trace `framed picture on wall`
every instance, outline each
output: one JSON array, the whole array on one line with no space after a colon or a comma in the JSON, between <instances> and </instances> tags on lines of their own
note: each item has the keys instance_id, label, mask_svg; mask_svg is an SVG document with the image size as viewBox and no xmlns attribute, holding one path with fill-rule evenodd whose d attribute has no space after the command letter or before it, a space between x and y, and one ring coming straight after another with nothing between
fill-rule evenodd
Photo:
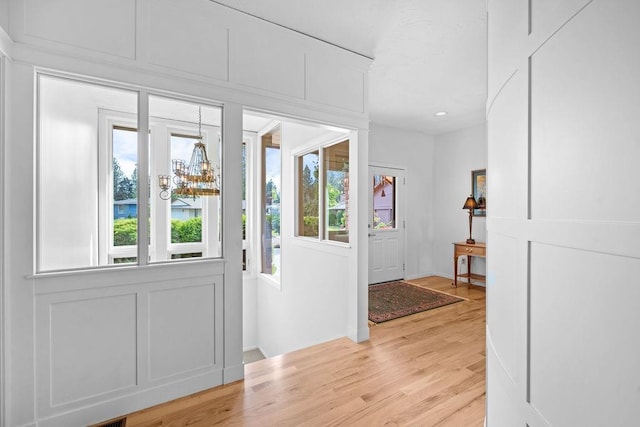
<instances>
[{"instance_id":1,"label":"framed picture on wall","mask_svg":"<svg viewBox=\"0 0 640 427\"><path fill-rule=\"evenodd\" d=\"M474 216L486 216L486 205L487 201L486 186L486 169L482 169L478 170L474 170L471 172L472 184L472 189L471 191L475 199L479 206L478 209L474 209Z\"/></svg>"}]
</instances>

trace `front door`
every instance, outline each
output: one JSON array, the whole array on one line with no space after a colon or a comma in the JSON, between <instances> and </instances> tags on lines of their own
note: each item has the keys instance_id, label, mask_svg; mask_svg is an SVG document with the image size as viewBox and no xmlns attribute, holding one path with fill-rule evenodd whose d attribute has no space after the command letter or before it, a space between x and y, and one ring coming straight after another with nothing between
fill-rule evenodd
<instances>
[{"instance_id":1,"label":"front door","mask_svg":"<svg viewBox=\"0 0 640 427\"><path fill-rule=\"evenodd\" d=\"M404 170L385 167L369 166L370 202L370 211L368 223L369 249L369 284L404 279L405 253L405 225L403 205L404 197L405 177Z\"/></svg>"}]
</instances>

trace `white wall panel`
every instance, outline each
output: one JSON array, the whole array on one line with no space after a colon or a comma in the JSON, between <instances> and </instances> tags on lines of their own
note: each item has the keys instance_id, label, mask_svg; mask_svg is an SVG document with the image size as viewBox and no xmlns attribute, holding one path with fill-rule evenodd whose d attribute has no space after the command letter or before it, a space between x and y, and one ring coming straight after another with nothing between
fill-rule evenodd
<instances>
[{"instance_id":1,"label":"white wall panel","mask_svg":"<svg viewBox=\"0 0 640 427\"><path fill-rule=\"evenodd\" d=\"M532 199L531 214L534 219L572 219L614 221L637 221L640 208L640 199L629 195L640 194L640 182L637 178L637 162L640 157L640 120L640 103L620 103L625 97L640 99L640 56L637 52L640 39L640 27L636 24L640 11L640 3L635 3L636 14L610 8L596 2L585 9L532 56L532 136L531 151ZM599 16L616 23L615 34L606 26L598 25ZM622 156L612 156L612 153L626 153ZM619 40L627 40L629 44L621 44Z\"/></svg>"},{"instance_id":2,"label":"white wall panel","mask_svg":"<svg viewBox=\"0 0 640 427\"><path fill-rule=\"evenodd\" d=\"M251 27L232 28L230 31L229 51L229 78L231 82L267 91L276 95L283 95L303 99L305 95L305 59L302 41L294 37L285 30L262 22L257 22Z\"/></svg>"},{"instance_id":3,"label":"white wall panel","mask_svg":"<svg viewBox=\"0 0 640 427\"><path fill-rule=\"evenodd\" d=\"M640 3L634 0L606 1L579 1L556 2L535 0L515 2L489 1L489 81L495 83L495 95L489 96L489 180L493 172L507 184L490 181L488 194L501 199L488 218L488 369L487 426L618 426L635 425L640 416L640 370L636 328L640 318L636 308L640 290L631 280L640 269L640 258L633 244L640 232L639 204L628 196L640 192L640 185L632 173L640 155L638 116L640 92L638 44L640 30L634 21L640 13ZM526 145L522 137L522 113L529 111ZM528 373L524 385L511 374L514 354L516 374ZM527 214L518 190L529 198L531 219ZM515 11L517 17L531 12L530 19L503 19ZM516 134L517 145L511 147L508 141ZM515 351L506 341L518 343ZM515 198L516 208L506 205ZM514 92L510 87L521 78ZM512 71L504 72L505 63Z\"/></svg>"},{"instance_id":4,"label":"white wall panel","mask_svg":"<svg viewBox=\"0 0 640 427\"><path fill-rule=\"evenodd\" d=\"M116 56L135 59L136 23L136 2L129 0L60 0L56 1L44 0L25 0L24 5L25 27L24 34L50 41L87 49Z\"/></svg>"},{"instance_id":5,"label":"white wall panel","mask_svg":"<svg viewBox=\"0 0 640 427\"><path fill-rule=\"evenodd\" d=\"M487 426L506 427L524 426L523 418L517 409L518 405L518 395L517 390L511 379L506 375L503 367L491 344L491 336L487 333L487 369L486 380L488 409L486 414ZM504 404L507 401L509 405L498 406L497 402Z\"/></svg>"},{"instance_id":6,"label":"white wall panel","mask_svg":"<svg viewBox=\"0 0 640 427\"><path fill-rule=\"evenodd\" d=\"M216 358L215 329L216 325L215 312L215 284L209 284L154 291L149 294L149 378L154 380L207 367L211 368L217 363Z\"/></svg>"},{"instance_id":7,"label":"white wall panel","mask_svg":"<svg viewBox=\"0 0 640 427\"><path fill-rule=\"evenodd\" d=\"M487 180L488 207L491 216L505 218L526 217L528 206L527 192L528 178L528 161L527 157L528 145L527 78L526 69L517 71L504 85L498 97L490 103L490 110L488 114L488 157Z\"/></svg>"},{"instance_id":8,"label":"white wall panel","mask_svg":"<svg viewBox=\"0 0 640 427\"><path fill-rule=\"evenodd\" d=\"M629 285L629 272L640 272L640 259L615 256L534 243L531 249L531 402L552 425L617 426L634 425L640 417L640 394L637 389L640 382L640 350L637 327L640 323L640 312L637 308L640 297L640 287ZM624 286L624 294L612 288L618 285Z\"/></svg>"},{"instance_id":9,"label":"white wall panel","mask_svg":"<svg viewBox=\"0 0 640 427\"><path fill-rule=\"evenodd\" d=\"M322 104L339 107L359 113L363 113L365 109L364 102L365 83L366 75L365 70L352 68L346 63L333 60L326 54L313 53L306 56L306 96L309 101L317 102Z\"/></svg>"},{"instance_id":10,"label":"white wall panel","mask_svg":"<svg viewBox=\"0 0 640 427\"><path fill-rule=\"evenodd\" d=\"M260 348L267 357L271 357L347 335L347 294L349 283L350 248L322 248L323 244L307 242L302 239L288 238L283 241L282 246L283 269L281 278L282 286L281 291L258 277L258 329Z\"/></svg>"},{"instance_id":11,"label":"white wall panel","mask_svg":"<svg viewBox=\"0 0 640 427\"><path fill-rule=\"evenodd\" d=\"M527 0L489 0L488 4L489 12L489 24L493 30L488 32L488 100L491 101L511 74L516 70L519 50L526 41L527 9Z\"/></svg>"},{"instance_id":12,"label":"white wall panel","mask_svg":"<svg viewBox=\"0 0 640 427\"><path fill-rule=\"evenodd\" d=\"M54 303L50 304L50 354L51 404L54 406L92 397L101 394L135 386L137 382L136 375L136 336L137 332L136 313L136 294L130 294Z\"/></svg>"},{"instance_id":13,"label":"white wall panel","mask_svg":"<svg viewBox=\"0 0 640 427\"><path fill-rule=\"evenodd\" d=\"M547 38L556 30L564 24L578 11L593 0L565 0L561 1L553 0L530 0L531 6L531 32L537 36Z\"/></svg>"},{"instance_id":14,"label":"white wall panel","mask_svg":"<svg viewBox=\"0 0 640 427\"><path fill-rule=\"evenodd\" d=\"M228 23L224 21L225 15L218 12L213 7L208 7L211 3L204 0L197 2L179 2L163 0L155 1L151 4L147 3L149 12L144 18L148 29L147 48L149 62L154 64L221 80L227 80L228 62Z\"/></svg>"},{"instance_id":15,"label":"white wall panel","mask_svg":"<svg viewBox=\"0 0 640 427\"><path fill-rule=\"evenodd\" d=\"M526 290L520 278L520 268L525 266L520 264L517 239L510 237L494 234L488 248L490 252L487 268L490 272L487 285L487 299L492 302L487 308L487 323L491 331L493 344L502 361L502 366L513 383L520 384L524 382L520 361L524 354L522 350L525 344L525 337L518 332L526 329Z\"/></svg>"}]
</instances>

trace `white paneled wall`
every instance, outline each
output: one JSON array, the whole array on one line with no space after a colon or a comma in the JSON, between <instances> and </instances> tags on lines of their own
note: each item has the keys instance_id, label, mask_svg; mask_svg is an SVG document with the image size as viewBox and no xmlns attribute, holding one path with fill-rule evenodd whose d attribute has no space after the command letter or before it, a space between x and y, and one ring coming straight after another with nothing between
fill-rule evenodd
<instances>
[{"instance_id":1,"label":"white paneled wall","mask_svg":"<svg viewBox=\"0 0 640 427\"><path fill-rule=\"evenodd\" d=\"M365 96L370 59L349 52L206 0L191 0L180 2L168 0L121 0L115 1L93 0L89 1L67 0L56 2L42 0L10 1L11 35L14 41L38 46L75 57L93 58L117 64L133 65L171 74L178 73L186 78L243 89L263 95L307 101L311 104L349 112L361 117L366 113Z\"/></svg>"},{"instance_id":2,"label":"white paneled wall","mask_svg":"<svg viewBox=\"0 0 640 427\"><path fill-rule=\"evenodd\" d=\"M227 382L242 378L242 276L240 258L240 147L243 107L267 110L364 131L368 125L366 101L370 60L205 0L170 1L166 0L66 0L54 2L39 0L0 0L0 25L9 31L10 40L0 33L0 47L11 46L10 96L3 94L11 111L8 143L5 149L5 200L10 200L0 218L5 223L4 284L11 312L5 312L7 369L4 425L70 426L90 424ZM223 105L223 183L224 260L49 274L34 275L34 152L35 106L34 79L38 68L48 69L209 100ZM337 257L343 282L336 282L336 271L315 274L317 292L327 291L319 285L330 282L340 283L345 302L337 307L328 332L320 328L307 337L303 329L295 339L304 345L346 334L361 340L368 336L366 317L366 265L358 251L366 255L366 244L358 247L357 216L366 182L355 177L352 192L354 226L352 247ZM367 156L365 135L353 161L354 169ZM322 325L320 310L311 320ZM303 273L292 271L292 282Z\"/></svg>"},{"instance_id":3,"label":"white paneled wall","mask_svg":"<svg viewBox=\"0 0 640 427\"><path fill-rule=\"evenodd\" d=\"M134 410L140 406L220 384L223 379L223 265L216 260L196 266L159 265L130 273L116 270L81 272L37 279L35 291L36 377L37 413L42 425L80 425L89 419L108 418Z\"/></svg>"},{"instance_id":4,"label":"white paneled wall","mask_svg":"<svg viewBox=\"0 0 640 427\"><path fill-rule=\"evenodd\" d=\"M632 0L609 1L597 0L511 2L507 0L489 1L488 195L493 199L487 222L489 245L487 299L487 426L634 426L640 417L640 349L637 339L639 289L633 279L640 268L640 221L638 199L630 196L640 194L640 181L633 176L640 153L640 103L640 58L638 54L640 3Z\"/></svg>"}]
</instances>

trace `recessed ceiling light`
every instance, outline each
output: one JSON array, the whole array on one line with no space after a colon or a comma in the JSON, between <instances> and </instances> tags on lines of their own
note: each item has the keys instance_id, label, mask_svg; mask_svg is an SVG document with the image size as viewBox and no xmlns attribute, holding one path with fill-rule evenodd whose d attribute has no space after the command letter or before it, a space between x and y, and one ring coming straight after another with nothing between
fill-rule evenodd
<instances>
[{"instance_id":1,"label":"recessed ceiling light","mask_svg":"<svg viewBox=\"0 0 640 427\"><path fill-rule=\"evenodd\" d=\"M446 116L448 113L445 111L440 111L435 113L435 116L441 117L442 116Z\"/></svg>"}]
</instances>

